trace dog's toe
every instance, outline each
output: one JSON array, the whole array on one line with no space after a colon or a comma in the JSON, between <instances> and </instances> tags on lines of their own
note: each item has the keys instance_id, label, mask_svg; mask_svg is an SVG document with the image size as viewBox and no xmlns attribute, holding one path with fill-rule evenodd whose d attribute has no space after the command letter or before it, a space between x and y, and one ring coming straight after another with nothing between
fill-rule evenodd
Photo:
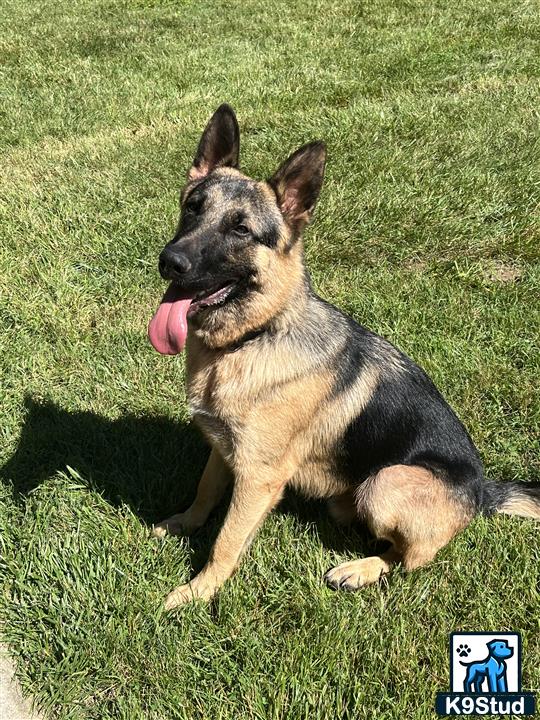
<instances>
[{"instance_id":1,"label":"dog's toe","mask_svg":"<svg viewBox=\"0 0 540 720\"><path fill-rule=\"evenodd\" d=\"M335 572L340 568L335 568L325 573L324 578L325 582L331 587L336 590L342 589L346 589L346 584L350 577L350 574L346 574L342 576L339 572Z\"/></svg>"},{"instance_id":2,"label":"dog's toe","mask_svg":"<svg viewBox=\"0 0 540 720\"><path fill-rule=\"evenodd\" d=\"M173 536L184 535L188 535L194 532L200 526L195 524L194 524L186 513L180 513L169 518L155 525L152 530L152 536L159 538L163 538L168 535Z\"/></svg>"},{"instance_id":3,"label":"dog's toe","mask_svg":"<svg viewBox=\"0 0 540 720\"><path fill-rule=\"evenodd\" d=\"M152 536L158 538L163 538L167 535L167 531L166 527L162 524L157 525L153 526L152 531Z\"/></svg>"},{"instance_id":4,"label":"dog's toe","mask_svg":"<svg viewBox=\"0 0 540 720\"><path fill-rule=\"evenodd\" d=\"M196 599L196 597L189 583L175 589L166 597L164 605L165 610L169 611L187 603L191 602Z\"/></svg>"},{"instance_id":5,"label":"dog's toe","mask_svg":"<svg viewBox=\"0 0 540 720\"><path fill-rule=\"evenodd\" d=\"M203 574L199 574L190 582L176 588L166 597L164 607L167 612L180 606L197 600L208 601L212 598L218 588L219 587Z\"/></svg>"},{"instance_id":6,"label":"dog's toe","mask_svg":"<svg viewBox=\"0 0 540 720\"><path fill-rule=\"evenodd\" d=\"M328 585L334 589L339 589L339 584L337 580L333 577L332 570L331 570L326 573L325 574L323 578L327 585Z\"/></svg>"},{"instance_id":7,"label":"dog's toe","mask_svg":"<svg viewBox=\"0 0 540 720\"><path fill-rule=\"evenodd\" d=\"M325 574L324 579L329 586L337 590L353 591L357 590L365 585L377 582L381 575L388 571L388 566L382 558L376 557L370 557L362 559L348 562L338 566L330 570Z\"/></svg>"}]
</instances>

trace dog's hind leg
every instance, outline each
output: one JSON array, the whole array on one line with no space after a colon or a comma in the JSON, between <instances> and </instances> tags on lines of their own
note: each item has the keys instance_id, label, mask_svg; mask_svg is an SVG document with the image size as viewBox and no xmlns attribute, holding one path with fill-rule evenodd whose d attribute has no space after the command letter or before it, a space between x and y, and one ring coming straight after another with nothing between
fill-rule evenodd
<instances>
[{"instance_id":1,"label":"dog's hind leg","mask_svg":"<svg viewBox=\"0 0 540 720\"><path fill-rule=\"evenodd\" d=\"M470 665L466 671L466 678L465 676L463 691L466 693L473 693L473 684L475 680L475 676L472 670Z\"/></svg>"},{"instance_id":2,"label":"dog's hind leg","mask_svg":"<svg viewBox=\"0 0 540 720\"><path fill-rule=\"evenodd\" d=\"M358 513L356 505L356 502L353 490L349 490L344 493L339 495L334 495L327 500L327 506L330 515L335 522L341 525L348 525L358 519Z\"/></svg>"},{"instance_id":3,"label":"dog's hind leg","mask_svg":"<svg viewBox=\"0 0 540 720\"><path fill-rule=\"evenodd\" d=\"M475 678L474 685L474 692L475 694L479 694L483 692L483 687L485 679L483 676L482 676Z\"/></svg>"},{"instance_id":4,"label":"dog's hind leg","mask_svg":"<svg viewBox=\"0 0 540 720\"><path fill-rule=\"evenodd\" d=\"M204 471L198 486L196 497L191 506L184 512L174 515L153 527L153 534L157 537L162 537L168 534L172 535L189 534L193 532L205 523L210 513L219 502L232 476L229 470L216 449L212 449Z\"/></svg>"},{"instance_id":5,"label":"dog's hind leg","mask_svg":"<svg viewBox=\"0 0 540 720\"><path fill-rule=\"evenodd\" d=\"M439 550L447 544L453 536L467 525L474 512L455 498L442 481L427 469L417 466L396 465L385 468L364 482L357 491L357 507L360 518L365 520L376 538L391 541L392 547L382 555L347 562L331 570L326 574L325 579L332 587L350 590L375 582L384 574L388 573L396 562L401 562L406 570L412 570L430 562Z\"/></svg>"}]
</instances>

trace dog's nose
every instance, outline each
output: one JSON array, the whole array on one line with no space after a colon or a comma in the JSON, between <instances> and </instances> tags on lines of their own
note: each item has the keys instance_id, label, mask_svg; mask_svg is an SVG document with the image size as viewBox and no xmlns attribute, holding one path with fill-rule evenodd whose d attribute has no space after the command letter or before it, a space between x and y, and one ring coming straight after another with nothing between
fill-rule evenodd
<instances>
[{"instance_id":1,"label":"dog's nose","mask_svg":"<svg viewBox=\"0 0 540 720\"><path fill-rule=\"evenodd\" d=\"M188 257L184 254L171 248L165 248L161 253L159 259L159 272L164 279L173 279L173 278L186 273L191 269L191 263Z\"/></svg>"}]
</instances>

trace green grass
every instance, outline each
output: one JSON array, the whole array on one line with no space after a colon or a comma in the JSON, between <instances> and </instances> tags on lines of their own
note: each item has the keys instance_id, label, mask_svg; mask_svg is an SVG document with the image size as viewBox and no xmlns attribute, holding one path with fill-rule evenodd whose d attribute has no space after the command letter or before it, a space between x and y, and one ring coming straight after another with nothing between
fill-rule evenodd
<instances>
[{"instance_id":1,"label":"green grass","mask_svg":"<svg viewBox=\"0 0 540 720\"><path fill-rule=\"evenodd\" d=\"M265 524L238 573L210 606L194 605L168 617L159 609L164 594L202 565L225 510L192 539L151 540L148 525L189 502L208 451L186 415L183 360L158 357L145 338L146 324L163 291L155 261L175 222L178 192L204 122L222 100L235 106L243 130L243 169L264 178L288 152L305 141L322 137L330 145L327 181L305 246L317 291L398 345L428 370L465 422L480 449L490 478L538 479L540 472L539 346L540 280L539 14L533 1L454 2L325 0L228 2L153 0L1 1L4 34L0 42L1 174L0 319L0 477L0 619L23 685L54 718L157 720L204 718L433 718L434 692L448 688L447 634L453 630L521 630L524 641L524 688L540 688L539 595L539 529L533 522L504 518L476 521L427 568L407 576L398 571L379 585L353 595L332 593L320 582L325 569L373 548L361 529L335 529L321 505L290 496Z\"/></svg>"}]
</instances>

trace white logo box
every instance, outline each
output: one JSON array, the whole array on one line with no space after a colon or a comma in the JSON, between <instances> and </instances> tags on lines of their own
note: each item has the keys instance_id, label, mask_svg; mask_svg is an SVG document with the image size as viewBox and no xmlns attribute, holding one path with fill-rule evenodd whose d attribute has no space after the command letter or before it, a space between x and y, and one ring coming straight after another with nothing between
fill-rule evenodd
<instances>
[{"instance_id":1,"label":"white logo box","mask_svg":"<svg viewBox=\"0 0 540 720\"><path fill-rule=\"evenodd\" d=\"M454 633L451 640L451 692L464 692L464 685L467 669L461 662L469 664L473 662L480 662L486 660L490 654L487 644L493 640L504 640L513 651L513 656L504 660L507 670L507 692L513 693L521 692L521 674L520 670L521 650L520 636L516 633ZM459 655L460 648L467 648L471 651L466 655Z\"/></svg>"}]
</instances>

